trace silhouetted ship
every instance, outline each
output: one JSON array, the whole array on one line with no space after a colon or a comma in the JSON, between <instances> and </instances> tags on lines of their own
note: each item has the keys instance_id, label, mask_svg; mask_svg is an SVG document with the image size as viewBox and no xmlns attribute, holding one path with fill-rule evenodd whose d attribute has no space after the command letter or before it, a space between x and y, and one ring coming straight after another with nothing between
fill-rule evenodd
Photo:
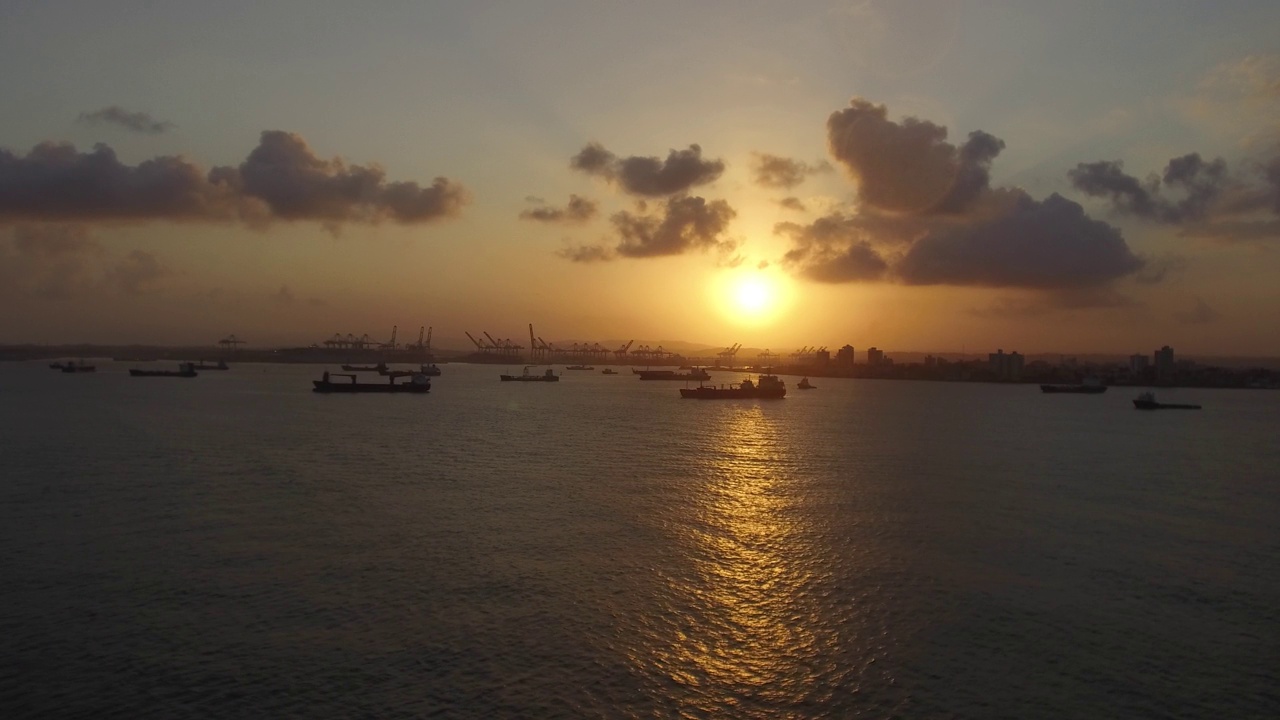
<instances>
[{"instance_id":1,"label":"silhouetted ship","mask_svg":"<svg viewBox=\"0 0 1280 720\"><path fill-rule=\"evenodd\" d=\"M380 375L388 377L410 377L417 374L433 377L441 376L441 370L434 364L423 364L416 370L392 370L384 367L378 371Z\"/></svg>"},{"instance_id":2,"label":"silhouetted ship","mask_svg":"<svg viewBox=\"0 0 1280 720\"><path fill-rule=\"evenodd\" d=\"M193 365L194 369L199 370L229 370L229 367L225 361L226 360L220 360L215 364L211 364L201 361Z\"/></svg>"},{"instance_id":3,"label":"silhouetted ship","mask_svg":"<svg viewBox=\"0 0 1280 720\"><path fill-rule=\"evenodd\" d=\"M50 368L59 370L63 373L83 373L96 371L96 366L88 364L82 361L79 362L72 361L65 363L56 363L50 364Z\"/></svg>"},{"instance_id":4,"label":"silhouetted ship","mask_svg":"<svg viewBox=\"0 0 1280 720\"><path fill-rule=\"evenodd\" d=\"M798 383L797 388L803 390L816 389L816 386L812 385L807 377L805 377Z\"/></svg>"},{"instance_id":5,"label":"silhouetted ship","mask_svg":"<svg viewBox=\"0 0 1280 720\"><path fill-rule=\"evenodd\" d=\"M387 382L367 383L357 382L357 375L353 373L346 374L325 372L321 380L313 380L313 391L319 393L428 393L430 389L430 381L428 377L420 373L413 373L409 382L396 384L397 377L389 377ZM349 382L336 382L331 379L335 377L349 378Z\"/></svg>"},{"instance_id":6,"label":"silhouetted ship","mask_svg":"<svg viewBox=\"0 0 1280 720\"><path fill-rule=\"evenodd\" d=\"M760 375L755 383L748 379L736 384L732 384L727 387L701 386L694 388L681 388L680 393L682 398L691 399L783 399L786 394L785 384L775 375Z\"/></svg>"},{"instance_id":7,"label":"silhouetted ship","mask_svg":"<svg viewBox=\"0 0 1280 720\"><path fill-rule=\"evenodd\" d=\"M542 374L531 374L529 371L531 366L525 366L521 375L512 375L504 374L500 375L500 380L504 382L558 382L560 378L549 368Z\"/></svg>"},{"instance_id":8,"label":"silhouetted ship","mask_svg":"<svg viewBox=\"0 0 1280 720\"><path fill-rule=\"evenodd\" d=\"M580 365L569 365L564 368L567 370L584 370L588 371L596 369L592 366L587 366L578 364Z\"/></svg>"},{"instance_id":9,"label":"silhouetted ship","mask_svg":"<svg viewBox=\"0 0 1280 720\"><path fill-rule=\"evenodd\" d=\"M167 370L154 370L132 369L129 370L130 375L134 377L175 377L192 378L198 376L193 363L181 363L177 371Z\"/></svg>"},{"instance_id":10,"label":"silhouetted ship","mask_svg":"<svg viewBox=\"0 0 1280 720\"><path fill-rule=\"evenodd\" d=\"M1148 392L1143 392L1134 399L1133 403L1136 409L1150 410L1165 409L1201 409L1201 405L1195 404L1161 403L1156 401L1154 393Z\"/></svg>"},{"instance_id":11,"label":"silhouetted ship","mask_svg":"<svg viewBox=\"0 0 1280 720\"><path fill-rule=\"evenodd\" d=\"M341 370L348 372L377 372L381 373L389 368L385 362L380 362L375 365L359 365L345 364L341 365Z\"/></svg>"},{"instance_id":12,"label":"silhouetted ship","mask_svg":"<svg viewBox=\"0 0 1280 720\"><path fill-rule=\"evenodd\" d=\"M1040 387L1043 393L1054 394L1100 394L1106 392L1107 387L1095 378L1086 378L1083 383L1077 384L1041 384Z\"/></svg>"},{"instance_id":13,"label":"silhouetted ship","mask_svg":"<svg viewBox=\"0 0 1280 720\"><path fill-rule=\"evenodd\" d=\"M602 374L607 375L615 375L619 373L611 368L605 368L602 372Z\"/></svg>"},{"instance_id":14,"label":"silhouetted ship","mask_svg":"<svg viewBox=\"0 0 1280 720\"><path fill-rule=\"evenodd\" d=\"M633 370L634 373L638 375L640 380L696 381L702 381L709 380L711 376L705 369L697 368L693 368L689 372L681 374L674 370Z\"/></svg>"}]
</instances>

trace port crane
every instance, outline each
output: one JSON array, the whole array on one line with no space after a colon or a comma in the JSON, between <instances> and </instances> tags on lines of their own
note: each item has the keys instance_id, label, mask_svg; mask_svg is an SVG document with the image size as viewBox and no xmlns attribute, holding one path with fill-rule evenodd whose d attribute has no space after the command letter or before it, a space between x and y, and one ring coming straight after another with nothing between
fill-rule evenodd
<instances>
[{"instance_id":1,"label":"port crane","mask_svg":"<svg viewBox=\"0 0 1280 720\"><path fill-rule=\"evenodd\" d=\"M237 338L235 334L232 334L218 341L218 345L222 347L225 350L234 351L238 350L238 346L246 343L246 341Z\"/></svg>"},{"instance_id":2,"label":"port crane","mask_svg":"<svg viewBox=\"0 0 1280 720\"><path fill-rule=\"evenodd\" d=\"M613 353L618 361L624 361L629 350L635 341L633 339L624 345L613 351Z\"/></svg>"},{"instance_id":3,"label":"port crane","mask_svg":"<svg viewBox=\"0 0 1280 720\"><path fill-rule=\"evenodd\" d=\"M740 342L717 353L716 367L720 367L722 363L732 366L738 352L742 346Z\"/></svg>"}]
</instances>

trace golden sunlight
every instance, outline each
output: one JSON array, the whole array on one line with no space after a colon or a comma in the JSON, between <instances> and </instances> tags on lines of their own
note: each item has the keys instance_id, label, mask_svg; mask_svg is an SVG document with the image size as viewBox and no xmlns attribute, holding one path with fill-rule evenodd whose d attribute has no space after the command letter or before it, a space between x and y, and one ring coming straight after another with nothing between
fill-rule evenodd
<instances>
[{"instance_id":1,"label":"golden sunlight","mask_svg":"<svg viewBox=\"0 0 1280 720\"><path fill-rule=\"evenodd\" d=\"M736 270L716 276L709 288L714 305L726 319L739 326L760 326L770 324L779 318L788 301L789 295L785 279L774 271L754 270Z\"/></svg>"}]
</instances>

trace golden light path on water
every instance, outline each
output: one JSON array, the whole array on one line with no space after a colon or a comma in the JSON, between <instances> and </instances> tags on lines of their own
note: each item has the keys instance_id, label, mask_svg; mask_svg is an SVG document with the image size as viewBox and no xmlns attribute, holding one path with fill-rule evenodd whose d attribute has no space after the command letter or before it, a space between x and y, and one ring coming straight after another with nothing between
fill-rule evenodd
<instances>
[{"instance_id":1,"label":"golden light path on water","mask_svg":"<svg viewBox=\"0 0 1280 720\"><path fill-rule=\"evenodd\" d=\"M682 714L695 716L722 713L729 708L742 717L789 705L817 684L824 649L835 638L814 633L822 627L811 595L814 533L799 505L800 490L789 472L791 451L776 422L758 405L726 409L718 427L708 428L707 436L716 439L701 459L705 470L692 480L690 522L680 529L688 535L679 539L692 558L692 572L685 582L676 577L674 608L687 607L687 617L672 628L665 645L651 649L658 656L640 660L657 664L671 679L692 691L680 694Z\"/></svg>"}]
</instances>

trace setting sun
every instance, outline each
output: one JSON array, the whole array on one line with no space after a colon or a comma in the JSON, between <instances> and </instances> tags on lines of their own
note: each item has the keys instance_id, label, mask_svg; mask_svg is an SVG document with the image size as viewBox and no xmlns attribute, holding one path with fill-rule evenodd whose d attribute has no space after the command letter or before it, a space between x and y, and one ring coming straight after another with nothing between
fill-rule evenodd
<instances>
[{"instance_id":1,"label":"setting sun","mask_svg":"<svg viewBox=\"0 0 1280 720\"><path fill-rule=\"evenodd\" d=\"M711 301L723 318L736 325L758 327L771 324L780 318L789 301L788 283L785 278L771 270L736 270L724 273L713 280L708 288Z\"/></svg>"},{"instance_id":2,"label":"setting sun","mask_svg":"<svg viewBox=\"0 0 1280 720\"><path fill-rule=\"evenodd\" d=\"M758 277L749 277L740 281L735 291L735 301L740 310L754 315L766 310L772 299L771 289L765 281Z\"/></svg>"}]
</instances>

